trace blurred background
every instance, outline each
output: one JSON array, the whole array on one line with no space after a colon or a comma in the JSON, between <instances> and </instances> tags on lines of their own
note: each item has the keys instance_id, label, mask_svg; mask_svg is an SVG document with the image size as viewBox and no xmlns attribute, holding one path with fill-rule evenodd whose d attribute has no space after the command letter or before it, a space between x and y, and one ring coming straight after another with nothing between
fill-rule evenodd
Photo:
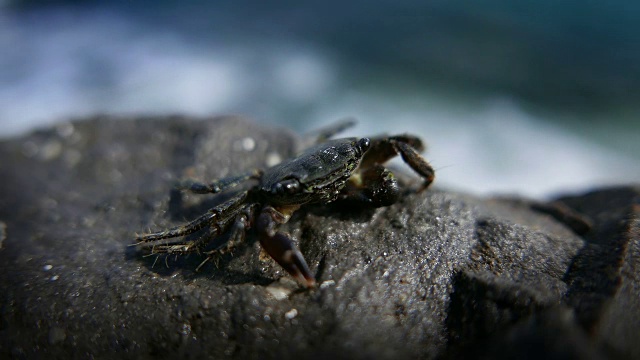
<instances>
[{"instance_id":1,"label":"blurred background","mask_svg":"<svg viewBox=\"0 0 640 360\"><path fill-rule=\"evenodd\" d=\"M205 115L242 114L259 122L308 131L347 116L357 117L360 124L345 135L369 135L382 132L418 134L429 143L426 156L437 170L437 186L478 194L519 194L543 199L562 192L578 193L597 186L640 182L640 2L625 0L569 2L545 0L462 2L440 1L326 1L319 3L284 1L269 5L257 0L173 2L167 1L0 1L0 139L14 136L68 119L93 114L170 114Z\"/></svg>"}]
</instances>

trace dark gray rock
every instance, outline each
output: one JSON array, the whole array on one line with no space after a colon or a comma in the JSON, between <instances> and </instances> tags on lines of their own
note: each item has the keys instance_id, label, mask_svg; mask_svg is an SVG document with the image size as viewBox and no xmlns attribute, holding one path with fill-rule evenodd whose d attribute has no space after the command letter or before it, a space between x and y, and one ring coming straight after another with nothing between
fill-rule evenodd
<instances>
[{"instance_id":1,"label":"dark gray rock","mask_svg":"<svg viewBox=\"0 0 640 360\"><path fill-rule=\"evenodd\" d=\"M298 211L284 229L293 235L320 283L318 289L302 289L271 260L261 255L258 243L250 236L246 245L195 272L202 257L146 257L131 246L135 232L171 227L221 201L212 196L180 195L170 191L174 179L188 177L207 180L270 164L295 153L300 138L284 130L259 126L243 119L228 117L198 121L179 117L133 119L99 117L66 124L0 143L0 274L1 294L0 357L200 358L323 358L435 358L471 355L477 357L640 358L640 278L640 187L606 189L545 204L514 198L484 199L434 188L418 194L408 190L398 203L387 208L365 209L345 205L311 206Z\"/></svg>"}]
</instances>

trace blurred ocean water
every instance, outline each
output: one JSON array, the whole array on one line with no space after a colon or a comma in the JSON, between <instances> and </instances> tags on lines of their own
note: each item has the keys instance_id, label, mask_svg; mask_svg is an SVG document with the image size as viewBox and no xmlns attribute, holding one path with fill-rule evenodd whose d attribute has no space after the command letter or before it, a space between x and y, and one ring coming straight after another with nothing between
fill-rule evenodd
<instances>
[{"instance_id":1,"label":"blurred ocean water","mask_svg":"<svg viewBox=\"0 0 640 360\"><path fill-rule=\"evenodd\" d=\"M258 121L307 131L349 115L359 119L359 125L344 135L409 132L422 136L429 144L427 157L438 171L437 185L474 193L516 193L543 198L562 191L580 192L595 186L640 182L640 25L632 16L640 12L640 4L618 0L603 4L564 5L549 1L508 3L489 1L471 8L442 2L393 4L389 2L324 3L323 7L294 3L273 7L255 1L219 2L178 5L171 2L109 2L0 2L0 137L13 136L69 118L99 113L120 114L243 114Z\"/></svg>"}]
</instances>

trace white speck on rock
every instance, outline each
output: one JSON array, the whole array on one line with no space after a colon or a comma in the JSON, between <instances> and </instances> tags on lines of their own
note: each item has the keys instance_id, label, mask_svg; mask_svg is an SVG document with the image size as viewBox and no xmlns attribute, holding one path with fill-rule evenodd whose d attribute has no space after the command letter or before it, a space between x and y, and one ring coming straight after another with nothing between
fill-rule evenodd
<instances>
[{"instance_id":1,"label":"white speck on rock","mask_svg":"<svg viewBox=\"0 0 640 360\"><path fill-rule=\"evenodd\" d=\"M324 289L335 285L335 281L333 280L329 280L322 282L319 287L321 288L319 289Z\"/></svg>"},{"instance_id":2,"label":"white speck on rock","mask_svg":"<svg viewBox=\"0 0 640 360\"><path fill-rule=\"evenodd\" d=\"M245 151L249 152L254 150L256 146L256 142L253 138L249 137L245 137L241 139L233 142L233 149L236 151Z\"/></svg>"},{"instance_id":3,"label":"white speck on rock","mask_svg":"<svg viewBox=\"0 0 640 360\"><path fill-rule=\"evenodd\" d=\"M292 291L289 289L279 286L273 285L271 285L266 288L267 292L277 300L283 300L287 298L291 293Z\"/></svg>"},{"instance_id":4,"label":"white speck on rock","mask_svg":"<svg viewBox=\"0 0 640 360\"><path fill-rule=\"evenodd\" d=\"M64 122L66 123L62 123L55 127L58 134L59 135L64 138L67 138L73 135L75 129L74 128L73 124L69 122Z\"/></svg>"},{"instance_id":5,"label":"white speck on rock","mask_svg":"<svg viewBox=\"0 0 640 360\"><path fill-rule=\"evenodd\" d=\"M45 161L49 161L54 159L58 157L62 152L63 148L62 144L58 141L54 140L50 140L42 146L40 153L40 158Z\"/></svg>"},{"instance_id":6,"label":"white speck on rock","mask_svg":"<svg viewBox=\"0 0 640 360\"><path fill-rule=\"evenodd\" d=\"M245 151L251 151L255 149L256 143L254 139L250 137L244 137L246 138L242 139L242 146Z\"/></svg>"},{"instance_id":7,"label":"white speck on rock","mask_svg":"<svg viewBox=\"0 0 640 360\"><path fill-rule=\"evenodd\" d=\"M291 320L295 318L298 314L298 313L297 309L294 308L289 311L285 313L285 317L287 320Z\"/></svg>"},{"instance_id":8,"label":"white speck on rock","mask_svg":"<svg viewBox=\"0 0 640 360\"><path fill-rule=\"evenodd\" d=\"M274 166L278 164L282 161L282 157L276 152L271 152L267 154L266 161L266 165L269 167Z\"/></svg>"}]
</instances>

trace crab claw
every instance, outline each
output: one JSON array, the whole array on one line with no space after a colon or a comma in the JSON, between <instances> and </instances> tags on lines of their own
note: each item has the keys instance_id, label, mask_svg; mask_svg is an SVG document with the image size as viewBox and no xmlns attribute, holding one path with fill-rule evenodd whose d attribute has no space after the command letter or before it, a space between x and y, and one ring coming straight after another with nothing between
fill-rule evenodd
<instances>
[{"instance_id":1,"label":"crab claw","mask_svg":"<svg viewBox=\"0 0 640 360\"><path fill-rule=\"evenodd\" d=\"M299 282L309 288L313 288L316 283L315 279L308 266L304 258L300 252L295 246L289 237L283 233L278 232L271 236L262 236L260 242L262 246L265 250L276 262Z\"/></svg>"},{"instance_id":2,"label":"crab claw","mask_svg":"<svg viewBox=\"0 0 640 360\"><path fill-rule=\"evenodd\" d=\"M288 216L271 207L266 207L257 218L256 227L260 236L260 243L263 248L274 260L300 283L310 288L314 287L316 283L315 279L302 255L289 236L281 232L277 232L276 228L278 224L282 224L288 220Z\"/></svg>"}]
</instances>

